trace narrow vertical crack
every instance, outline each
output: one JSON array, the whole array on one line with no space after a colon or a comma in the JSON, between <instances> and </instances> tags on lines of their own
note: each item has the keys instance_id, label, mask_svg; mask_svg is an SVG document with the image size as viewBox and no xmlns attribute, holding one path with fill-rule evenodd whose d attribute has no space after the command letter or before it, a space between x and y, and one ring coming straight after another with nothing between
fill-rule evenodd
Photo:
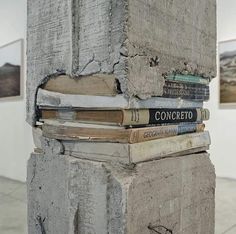
<instances>
[{"instance_id":1,"label":"narrow vertical crack","mask_svg":"<svg viewBox=\"0 0 236 234\"><path fill-rule=\"evenodd\" d=\"M46 234L46 231L44 225L45 217L43 220L41 216L37 216L37 220L41 230L41 234Z\"/></svg>"}]
</instances>

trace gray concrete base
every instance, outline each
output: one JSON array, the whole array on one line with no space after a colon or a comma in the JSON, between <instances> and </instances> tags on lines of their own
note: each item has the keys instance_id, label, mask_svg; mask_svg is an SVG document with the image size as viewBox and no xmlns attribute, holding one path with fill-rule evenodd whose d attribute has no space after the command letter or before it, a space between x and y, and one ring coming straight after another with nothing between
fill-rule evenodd
<instances>
[{"instance_id":1,"label":"gray concrete base","mask_svg":"<svg viewBox=\"0 0 236 234\"><path fill-rule=\"evenodd\" d=\"M215 186L215 171L207 153L197 154L186 156L159 160L138 164L134 167L125 167L119 164L89 161L64 155L59 155L48 152L44 154L32 154L28 164L28 225L30 234L52 234L56 233L63 234L146 234L157 233L190 234L214 234Z\"/></svg>"}]
</instances>

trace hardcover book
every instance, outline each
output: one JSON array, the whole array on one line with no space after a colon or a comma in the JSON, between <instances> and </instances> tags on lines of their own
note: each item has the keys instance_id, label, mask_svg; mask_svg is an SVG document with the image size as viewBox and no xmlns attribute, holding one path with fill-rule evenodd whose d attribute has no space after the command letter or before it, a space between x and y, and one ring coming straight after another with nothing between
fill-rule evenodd
<instances>
[{"instance_id":1,"label":"hardcover book","mask_svg":"<svg viewBox=\"0 0 236 234\"><path fill-rule=\"evenodd\" d=\"M90 123L111 124L124 126L131 125L139 125L160 124L164 124L190 122L201 122L209 119L209 110L200 108L174 109L161 108L159 109L146 109L108 110L90 110L78 109L74 110L68 109L55 109L57 110L49 109L41 109L41 120L50 119L56 119L68 121L74 121Z\"/></svg>"},{"instance_id":2,"label":"hardcover book","mask_svg":"<svg viewBox=\"0 0 236 234\"><path fill-rule=\"evenodd\" d=\"M86 76L80 78L72 77L66 75L62 75L53 77L47 81L41 86L44 90L56 92L64 94L84 95L107 96L115 96L120 92L118 83L114 76L110 75L98 75ZM209 97L209 88L208 86L197 83L176 82L175 80L166 80L163 89L163 97L172 98L179 98L198 100L207 100Z\"/></svg>"},{"instance_id":3,"label":"hardcover book","mask_svg":"<svg viewBox=\"0 0 236 234\"><path fill-rule=\"evenodd\" d=\"M188 99L193 100L204 101L209 99L209 86L204 85L200 84L191 83L177 82L166 80L163 89L163 97L168 98L177 98Z\"/></svg>"},{"instance_id":4,"label":"hardcover book","mask_svg":"<svg viewBox=\"0 0 236 234\"><path fill-rule=\"evenodd\" d=\"M117 82L114 76L110 75L100 74L96 74L96 75L77 77L71 77L67 75L61 75L50 79L41 86L44 90L52 91L65 94L74 94L86 95L109 96L114 96L118 94L116 93L119 93Z\"/></svg>"},{"instance_id":5,"label":"hardcover book","mask_svg":"<svg viewBox=\"0 0 236 234\"><path fill-rule=\"evenodd\" d=\"M61 140L73 140L109 142L132 143L130 144L141 142L168 137L189 133L198 132L204 131L205 124L195 124L175 125L157 126L137 128L130 128L128 129L110 126L102 125L97 125L78 123L72 123L64 122L66 123L61 123L57 121L46 121L42 126L43 136L49 138Z\"/></svg>"},{"instance_id":6,"label":"hardcover book","mask_svg":"<svg viewBox=\"0 0 236 234\"><path fill-rule=\"evenodd\" d=\"M166 79L167 80L180 82L193 83L197 84L208 85L210 81L209 78L205 78L200 76L189 75L177 74L171 74L167 76Z\"/></svg>"},{"instance_id":7,"label":"hardcover book","mask_svg":"<svg viewBox=\"0 0 236 234\"><path fill-rule=\"evenodd\" d=\"M104 96L84 95L80 95L64 94L56 92L49 91L39 88L37 95L37 101L36 105L40 108L92 108L115 109L147 108L200 108L204 106L202 101L179 99L181 98L173 98L153 97L143 100L133 97L128 98L123 96L122 94L114 96Z\"/></svg>"},{"instance_id":8,"label":"hardcover book","mask_svg":"<svg viewBox=\"0 0 236 234\"><path fill-rule=\"evenodd\" d=\"M208 132L199 132L197 133L193 133L170 137L144 142L133 144L112 143L75 141L60 141L64 148L64 153L75 157L84 158L92 160L107 161L117 161L126 164L135 164L141 162L159 159L161 158L187 155L193 153L206 151L209 147L210 143L210 137Z\"/></svg>"}]
</instances>

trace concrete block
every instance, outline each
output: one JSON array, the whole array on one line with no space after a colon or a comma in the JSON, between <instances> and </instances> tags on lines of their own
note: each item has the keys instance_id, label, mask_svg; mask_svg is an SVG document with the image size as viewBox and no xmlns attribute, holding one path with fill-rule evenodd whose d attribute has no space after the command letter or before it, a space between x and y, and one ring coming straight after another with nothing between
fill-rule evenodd
<instances>
[{"instance_id":1,"label":"concrete block","mask_svg":"<svg viewBox=\"0 0 236 234\"><path fill-rule=\"evenodd\" d=\"M132 167L126 167L118 163L114 164L80 159L60 154L60 147L55 140L54 151L49 150L44 154L32 154L28 164L28 174L27 178L28 190L28 225L30 234L54 233L67 234L77 233L84 234L137 234L166 233L184 234L182 233L214 234L214 205L215 175L214 168L210 161L208 154L204 153L140 163ZM157 230L152 232L151 228Z\"/></svg>"},{"instance_id":2,"label":"concrete block","mask_svg":"<svg viewBox=\"0 0 236 234\"><path fill-rule=\"evenodd\" d=\"M156 1L138 0L102 0L98 1L90 0L59 0L55 1L35 0L28 0L28 47L27 51L28 61L27 87L28 97L28 121L33 125L35 116L35 102L38 86L47 80L49 75L56 73L64 73L78 77L99 73L106 74L113 74L120 84L121 90L127 98L134 96L144 99L153 96L161 96L163 92L164 75L173 72L199 75L210 78L215 77L216 67L216 0L160 0Z\"/></svg>"}]
</instances>

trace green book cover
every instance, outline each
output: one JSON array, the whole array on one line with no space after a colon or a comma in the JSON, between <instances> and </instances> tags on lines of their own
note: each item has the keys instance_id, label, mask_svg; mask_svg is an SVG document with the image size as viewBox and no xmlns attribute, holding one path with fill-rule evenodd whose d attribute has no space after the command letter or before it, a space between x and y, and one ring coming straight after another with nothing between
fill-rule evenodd
<instances>
[{"instance_id":1,"label":"green book cover","mask_svg":"<svg viewBox=\"0 0 236 234\"><path fill-rule=\"evenodd\" d=\"M209 84L209 80L200 76L188 75L176 74L172 74L170 75L169 75L165 78L168 80L183 82L196 83L200 84L207 85Z\"/></svg>"}]
</instances>

